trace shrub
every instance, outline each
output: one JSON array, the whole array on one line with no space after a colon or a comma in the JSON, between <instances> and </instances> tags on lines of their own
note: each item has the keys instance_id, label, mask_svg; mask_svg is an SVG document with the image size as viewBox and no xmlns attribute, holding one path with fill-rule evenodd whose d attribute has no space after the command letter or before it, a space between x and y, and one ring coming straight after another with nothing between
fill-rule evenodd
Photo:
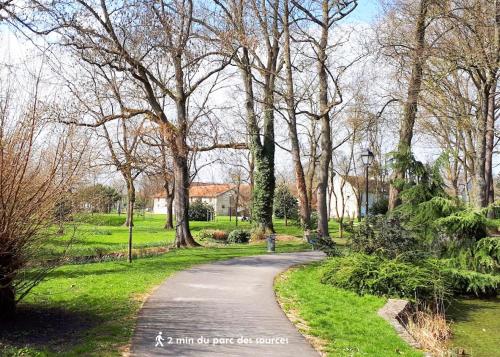
<instances>
[{"instance_id":1,"label":"shrub","mask_svg":"<svg viewBox=\"0 0 500 357\"><path fill-rule=\"evenodd\" d=\"M207 203L199 201L194 201L196 202L191 203L189 207L189 213L188 213L190 221L207 221L213 215L214 211L212 206Z\"/></svg>"},{"instance_id":2,"label":"shrub","mask_svg":"<svg viewBox=\"0 0 500 357\"><path fill-rule=\"evenodd\" d=\"M298 220L298 201L293 195L288 187L284 184L279 184L276 188L274 196L274 213L275 217L280 218L284 218L294 220Z\"/></svg>"},{"instance_id":3,"label":"shrub","mask_svg":"<svg viewBox=\"0 0 500 357\"><path fill-rule=\"evenodd\" d=\"M198 239L202 241L210 241L221 242L225 243L226 242L228 237L227 232L220 230L201 230L198 234Z\"/></svg>"},{"instance_id":4,"label":"shrub","mask_svg":"<svg viewBox=\"0 0 500 357\"><path fill-rule=\"evenodd\" d=\"M213 235L213 230L200 230L198 234L198 240L202 241L212 239Z\"/></svg>"},{"instance_id":5,"label":"shrub","mask_svg":"<svg viewBox=\"0 0 500 357\"><path fill-rule=\"evenodd\" d=\"M472 251L472 257L473 269L479 271L490 273L500 273L500 237L490 237L488 238L484 238L478 241L475 245Z\"/></svg>"},{"instance_id":6,"label":"shrub","mask_svg":"<svg viewBox=\"0 0 500 357\"><path fill-rule=\"evenodd\" d=\"M418 264L391 259L375 255L366 255L360 253L333 259L327 263L321 282L337 287L354 291L360 295L369 294L399 297L421 302L426 301L437 303L455 295L496 296L500 283L500 276L449 267L445 260L433 259L423 259Z\"/></svg>"},{"instance_id":7,"label":"shrub","mask_svg":"<svg viewBox=\"0 0 500 357\"><path fill-rule=\"evenodd\" d=\"M323 252L329 257L333 257L340 256L341 252L334 241L329 237L315 237L314 240L313 247Z\"/></svg>"},{"instance_id":8,"label":"shrub","mask_svg":"<svg viewBox=\"0 0 500 357\"><path fill-rule=\"evenodd\" d=\"M474 270L483 273L492 273L496 274L500 273L500 237L489 237L478 240L473 246L467 248L461 248L452 258L448 259L450 266L457 268Z\"/></svg>"},{"instance_id":9,"label":"shrub","mask_svg":"<svg viewBox=\"0 0 500 357\"><path fill-rule=\"evenodd\" d=\"M250 241L254 242L258 242L266 239L267 236L273 233L273 232L269 230L265 230L261 228L257 227L254 227L250 232Z\"/></svg>"},{"instance_id":10,"label":"shrub","mask_svg":"<svg viewBox=\"0 0 500 357\"><path fill-rule=\"evenodd\" d=\"M375 201L369 209L369 213L372 215L382 215L387 213L388 209L388 199L384 197Z\"/></svg>"},{"instance_id":11,"label":"shrub","mask_svg":"<svg viewBox=\"0 0 500 357\"><path fill-rule=\"evenodd\" d=\"M232 230L234 231L230 232L227 239L229 243L248 243L250 239L250 234L248 231L242 230Z\"/></svg>"},{"instance_id":12,"label":"shrub","mask_svg":"<svg viewBox=\"0 0 500 357\"><path fill-rule=\"evenodd\" d=\"M387 259L376 255L353 254L333 259L329 262L321 282L337 287L354 291L361 295L368 294L402 297L413 300L429 300L440 299L450 294L450 290L443 275L426 266L418 266L410 263Z\"/></svg>"},{"instance_id":13,"label":"shrub","mask_svg":"<svg viewBox=\"0 0 500 357\"><path fill-rule=\"evenodd\" d=\"M228 237L228 233L224 231L220 230L215 230L212 235L212 239L216 241L227 241Z\"/></svg>"},{"instance_id":14,"label":"shrub","mask_svg":"<svg viewBox=\"0 0 500 357\"><path fill-rule=\"evenodd\" d=\"M463 247L480 239L486 237L488 228L493 226L492 222L483 215L482 213L471 208L467 208L453 213L445 217L438 219L435 223L438 230L457 247Z\"/></svg>"},{"instance_id":15,"label":"shrub","mask_svg":"<svg viewBox=\"0 0 500 357\"><path fill-rule=\"evenodd\" d=\"M452 332L444 314L434 312L433 309L426 309L422 310L419 310L409 316L407 326L407 329L424 350L431 352L433 356L449 356L448 350L449 346L448 342L452 335Z\"/></svg>"},{"instance_id":16,"label":"shrub","mask_svg":"<svg viewBox=\"0 0 500 357\"><path fill-rule=\"evenodd\" d=\"M498 294L498 290L500 286L500 276L461 269L446 269L445 271L451 282L454 293L458 295L469 295L489 297L494 297Z\"/></svg>"},{"instance_id":17,"label":"shrub","mask_svg":"<svg viewBox=\"0 0 500 357\"><path fill-rule=\"evenodd\" d=\"M408 255L408 252L418 251L420 247L416 236L406 229L402 223L399 215L395 215L388 217L379 215L377 216L368 216L364 221L354 228L354 232L351 238L350 246L353 251L369 254L375 253L390 258L394 258L403 253Z\"/></svg>"}]
</instances>

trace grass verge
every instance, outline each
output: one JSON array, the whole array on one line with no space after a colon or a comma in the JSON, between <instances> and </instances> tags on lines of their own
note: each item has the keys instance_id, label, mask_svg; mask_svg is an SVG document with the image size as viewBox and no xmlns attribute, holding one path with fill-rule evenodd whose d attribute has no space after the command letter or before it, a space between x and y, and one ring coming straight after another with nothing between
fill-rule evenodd
<instances>
[{"instance_id":1,"label":"grass verge","mask_svg":"<svg viewBox=\"0 0 500 357\"><path fill-rule=\"evenodd\" d=\"M326 356L386 356L422 356L421 352L413 349L400 339L393 328L376 313L386 302L385 298L368 295L360 296L354 293L327 285L320 282L323 272L323 262L291 269L283 274L276 280L275 288L278 299L287 313L293 315L300 323L296 325L302 332L314 338Z\"/></svg>"}]
</instances>

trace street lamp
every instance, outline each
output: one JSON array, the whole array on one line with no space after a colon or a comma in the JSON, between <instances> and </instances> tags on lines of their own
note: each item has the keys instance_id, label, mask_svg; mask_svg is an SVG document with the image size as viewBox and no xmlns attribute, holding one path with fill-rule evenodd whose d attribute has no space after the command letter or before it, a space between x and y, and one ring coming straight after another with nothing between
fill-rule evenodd
<instances>
[{"instance_id":1,"label":"street lamp","mask_svg":"<svg viewBox=\"0 0 500 357\"><path fill-rule=\"evenodd\" d=\"M369 195L368 193L369 185L368 180L369 182L369 176L368 174L369 166L373 163L374 157L373 153L368 149L365 149L361 154L361 158L362 162L365 167L365 193L366 197L365 208L365 218L368 214L368 199Z\"/></svg>"}]
</instances>

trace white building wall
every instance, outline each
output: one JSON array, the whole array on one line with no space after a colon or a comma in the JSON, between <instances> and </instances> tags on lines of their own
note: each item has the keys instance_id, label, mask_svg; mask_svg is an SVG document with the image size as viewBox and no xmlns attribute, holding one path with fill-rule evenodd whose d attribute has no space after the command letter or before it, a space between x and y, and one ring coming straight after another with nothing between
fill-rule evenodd
<instances>
[{"instance_id":1,"label":"white building wall","mask_svg":"<svg viewBox=\"0 0 500 357\"><path fill-rule=\"evenodd\" d=\"M214 209L216 215L229 215L229 210L231 201L232 191L228 191L216 197L189 197L190 203L192 203L199 200L212 206ZM153 203L153 214L167 214L166 203L166 198L154 198Z\"/></svg>"},{"instance_id":2,"label":"white building wall","mask_svg":"<svg viewBox=\"0 0 500 357\"><path fill-rule=\"evenodd\" d=\"M354 189L353 188L350 183L344 181L344 180L340 175L336 175L333 179L333 192L330 198L332 203L328 202L330 205L330 216L333 218L337 218L342 215L342 209L344 217L356 218L358 214L357 201Z\"/></svg>"},{"instance_id":3,"label":"white building wall","mask_svg":"<svg viewBox=\"0 0 500 357\"><path fill-rule=\"evenodd\" d=\"M167 212L166 202L166 198L154 198L153 203L153 213L156 214L166 214Z\"/></svg>"},{"instance_id":4,"label":"white building wall","mask_svg":"<svg viewBox=\"0 0 500 357\"><path fill-rule=\"evenodd\" d=\"M344 179L338 175L336 175L333 180L333 192L331 196L330 217L337 218L342 215L342 207L344 207L344 218L358 218L358 203L354 187L348 182L345 182ZM364 191L361 196L361 216L365 216L365 208L366 196ZM369 208L377 200L377 196L373 193L369 193L368 200ZM341 194L343 191L343 200ZM342 188L342 183L345 183L344 185Z\"/></svg>"},{"instance_id":5,"label":"white building wall","mask_svg":"<svg viewBox=\"0 0 500 357\"><path fill-rule=\"evenodd\" d=\"M215 211L217 215L225 215L223 216L229 215L229 211L231 199L232 191L228 191L218 196L217 199L215 207Z\"/></svg>"}]
</instances>

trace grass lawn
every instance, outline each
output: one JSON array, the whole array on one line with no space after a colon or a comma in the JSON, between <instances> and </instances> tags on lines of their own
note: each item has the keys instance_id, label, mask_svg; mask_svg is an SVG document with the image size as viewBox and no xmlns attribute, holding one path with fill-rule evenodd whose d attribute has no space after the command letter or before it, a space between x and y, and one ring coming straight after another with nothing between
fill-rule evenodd
<instances>
[{"instance_id":1,"label":"grass lawn","mask_svg":"<svg viewBox=\"0 0 500 357\"><path fill-rule=\"evenodd\" d=\"M128 228L123 226L125 215L109 214L110 215L97 214L82 216L74 226L68 225L65 230L65 235L52 238L45 246L42 255L47 256L57 255L65 250L71 236L73 241L67 253L68 255L75 256L97 255L112 252L126 251L128 244ZM141 248L159 246L163 246L174 241L175 230L164 230L165 215L146 214L143 216L139 215L135 218L133 242L134 248ZM204 229L217 229L230 231L236 228L234 218L230 221L228 216L219 216L214 221L204 222L191 221L190 226L195 239L198 232ZM290 223L286 227L283 219L274 219L275 229L278 234L285 234L300 237L304 235L301 227ZM338 233L338 222L331 220L330 226L332 237ZM245 229L250 229L252 225L248 222L238 222L238 228Z\"/></svg>"},{"instance_id":2,"label":"grass lawn","mask_svg":"<svg viewBox=\"0 0 500 357\"><path fill-rule=\"evenodd\" d=\"M75 356L79 355L102 356L117 356L129 342L138 310L149 292L171 274L197 264L241 256L245 256L266 253L263 243L258 245L234 245L218 248L200 248L175 250L160 256L138 259L131 264L121 261L80 265L71 265L63 266L52 272L19 306L19 320L11 326L0 326L0 356ZM308 246L297 242L281 242L277 247L277 252L287 252L308 249Z\"/></svg>"},{"instance_id":3,"label":"grass lawn","mask_svg":"<svg viewBox=\"0 0 500 357\"><path fill-rule=\"evenodd\" d=\"M453 335L450 346L454 351L462 347L471 357L491 357L500 356L500 298L486 300L482 299L461 299L454 302L447 311L448 317L452 322L451 324Z\"/></svg>"},{"instance_id":4,"label":"grass lawn","mask_svg":"<svg viewBox=\"0 0 500 357\"><path fill-rule=\"evenodd\" d=\"M287 312L298 318L299 322L305 323L307 327L299 323L298 327L307 334L323 341L323 350L330 356L372 356L376 357L405 356L422 356L422 353L411 348L402 340L397 335L393 327L377 315L377 311L385 304L386 299L369 295L360 297L355 293L325 285L320 282L324 266L320 263L312 265L291 269L276 280L275 289L278 297Z\"/></svg>"}]
</instances>

